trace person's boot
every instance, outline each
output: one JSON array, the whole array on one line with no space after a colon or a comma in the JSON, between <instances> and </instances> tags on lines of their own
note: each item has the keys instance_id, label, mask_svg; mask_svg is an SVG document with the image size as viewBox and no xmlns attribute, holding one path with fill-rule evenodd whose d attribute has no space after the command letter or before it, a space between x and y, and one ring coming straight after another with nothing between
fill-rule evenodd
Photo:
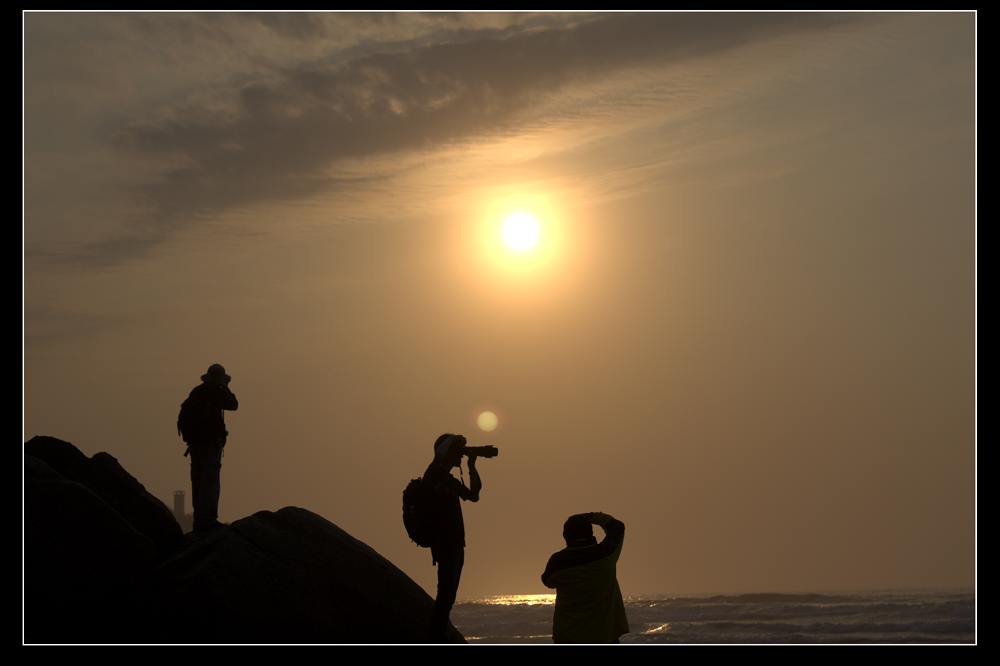
<instances>
[{"instance_id":1,"label":"person's boot","mask_svg":"<svg viewBox=\"0 0 1000 666\"><path fill-rule=\"evenodd\" d=\"M193 531L198 534L202 534L212 532L227 526L227 524L214 519L199 521L195 521Z\"/></svg>"}]
</instances>

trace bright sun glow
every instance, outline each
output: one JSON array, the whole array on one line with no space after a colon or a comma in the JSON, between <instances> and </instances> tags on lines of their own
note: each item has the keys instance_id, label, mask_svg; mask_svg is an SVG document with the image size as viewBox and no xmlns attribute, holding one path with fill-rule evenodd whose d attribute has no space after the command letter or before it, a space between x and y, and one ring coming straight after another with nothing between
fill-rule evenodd
<instances>
[{"instance_id":1,"label":"bright sun glow","mask_svg":"<svg viewBox=\"0 0 1000 666\"><path fill-rule=\"evenodd\" d=\"M530 213L522 211L516 211L505 218L501 231L502 237L506 245L515 252L520 253L528 252L537 247L540 236L540 225L538 219Z\"/></svg>"},{"instance_id":2,"label":"bright sun glow","mask_svg":"<svg viewBox=\"0 0 1000 666\"><path fill-rule=\"evenodd\" d=\"M530 280L533 285L530 290L516 289L523 298L540 292L542 286L561 280L566 266L560 266L567 244L564 221L566 214L557 196L535 193L530 186L505 186L491 191L473 193L471 199L479 209L479 223L474 226L483 254L470 253L471 265L478 274L486 276L495 285L508 289L514 284L527 285L523 280Z\"/></svg>"}]
</instances>

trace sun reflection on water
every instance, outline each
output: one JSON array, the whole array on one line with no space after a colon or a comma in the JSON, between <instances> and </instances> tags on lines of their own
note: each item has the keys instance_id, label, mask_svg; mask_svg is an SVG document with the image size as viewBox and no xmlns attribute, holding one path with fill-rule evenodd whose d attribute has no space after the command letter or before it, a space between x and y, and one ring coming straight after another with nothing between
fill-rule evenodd
<instances>
[{"instance_id":1,"label":"sun reflection on water","mask_svg":"<svg viewBox=\"0 0 1000 666\"><path fill-rule=\"evenodd\" d=\"M505 606L514 605L553 605L555 602L556 594L525 594L523 595L500 595L483 598L475 601L474 603Z\"/></svg>"}]
</instances>

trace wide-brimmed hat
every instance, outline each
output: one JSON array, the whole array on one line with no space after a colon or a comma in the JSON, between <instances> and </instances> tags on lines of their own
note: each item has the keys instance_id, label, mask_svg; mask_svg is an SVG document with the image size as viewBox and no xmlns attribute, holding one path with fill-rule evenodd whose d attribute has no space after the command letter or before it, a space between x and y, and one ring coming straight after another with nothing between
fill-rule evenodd
<instances>
[{"instance_id":1,"label":"wide-brimmed hat","mask_svg":"<svg viewBox=\"0 0 1000 666\"><path fill-rule=\"evenodd\" d=\"M224 383L222 382L228 383L232 379L226 372L224 367L220 364L212 364L204 375L201 376L201 380L205 382Z\"/></svg>"}]
</instances>

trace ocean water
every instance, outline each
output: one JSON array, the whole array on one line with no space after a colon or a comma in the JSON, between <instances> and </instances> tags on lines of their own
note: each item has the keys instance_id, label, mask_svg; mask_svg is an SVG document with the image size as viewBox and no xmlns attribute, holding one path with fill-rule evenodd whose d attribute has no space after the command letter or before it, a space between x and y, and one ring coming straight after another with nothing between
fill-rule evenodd
<instances>
[{"instance_id":1,"label":"ocean water","mask_svg":"<svg viewBox=\"0 0 1000 666\"><path fill-rule=\"evenodd\" d=\"M971 592L881 591L844 594L759 594L680 596L656 595L627 598L625 604L631 632L622 637L621 643L704 644L828 644L839 643L936 644L975 642L975 595ZM507 595L455 604L450 618L469 643L550 643L554 595Z\"/></svg>"}]
</instances>

